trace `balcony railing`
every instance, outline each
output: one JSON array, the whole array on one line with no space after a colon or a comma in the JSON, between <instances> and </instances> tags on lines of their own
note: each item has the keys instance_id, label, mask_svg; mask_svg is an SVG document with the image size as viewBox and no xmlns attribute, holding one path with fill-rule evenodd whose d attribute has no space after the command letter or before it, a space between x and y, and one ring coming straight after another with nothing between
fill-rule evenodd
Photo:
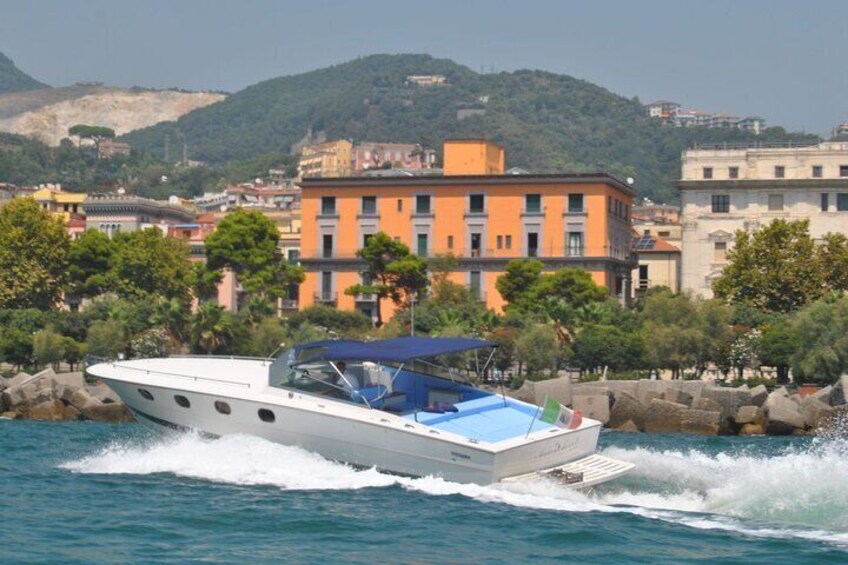
<instances>
[{"instance_id":1,"label":"balcony railing","mask_svg":"<svg viewBox=\"0 0 848 565\"><path fill-rule=\"evenodd\" d=\"M377 302L378 298L376 294L357 294L355 297L356 302L372 302L370 303Z\"/></svg>"},{"instance_id":2,"label":"balcony railing","mask_svg":"<svg viewBox=\"0 0 848 565\"><path fill-rule=\"evenodd\" d=\"M314 294L314 300L316 303L333 304L337 304L337 293L333 292L323 291Z\"/></svg>"},{"instance_id":3,"label":"balcony railing","mask_svg":"<svg viewBox=\"0 0 848 565\"><path fill-rule=\"evenodd\" d=\"M611 258L626 259L630 257L629 245L624 245L618 253L613 254L610 248L605 246L564 246L560 241L559 245L541 246L526 252L520 242L513 241L511 247L470 249L466 250L442 248L430 248L427 252L427 257L434 257L450 255L459 259L509 259L526 257L549 258ZM321 259L350 260L358 260L357 249L316 250L303 249L299 257L299 261Z\"/></svg>"}]
</instances>

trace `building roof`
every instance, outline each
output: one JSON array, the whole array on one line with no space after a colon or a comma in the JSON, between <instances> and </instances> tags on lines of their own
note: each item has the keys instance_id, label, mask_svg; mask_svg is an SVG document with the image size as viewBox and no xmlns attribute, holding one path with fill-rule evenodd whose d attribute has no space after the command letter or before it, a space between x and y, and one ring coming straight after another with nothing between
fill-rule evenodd
<instances>
[{"instance_id":1,"label":"building roof","mask_svg":"<svg viewBox=\"0 0 848 565\"><path fill-rule=\"evenodd\" d=\"M643 235L633 242L633 249L637 254L652 253L681 253L680 249L659 237L654 235Z\"/></svg>"},{"instance_id":2,"label":"building roof","mask_svg":"<svg viewBox=\"0 0 848 565\"><path fill-rule=\"evenodd\" d=\"M581 184L598 183L610 185L632 196L636 195L635 190L625 182L607 173L576 173L574 174L538 174L516 175L452 175L446 176L432 175L428 176L380 177L368 177L360 176L356 177L314 178L310 177L302 179L300 184L301 188L311 188L330 187L337 188L354 187L410 185L486 185L567 184Z\"/></svg>"}]
</instances>

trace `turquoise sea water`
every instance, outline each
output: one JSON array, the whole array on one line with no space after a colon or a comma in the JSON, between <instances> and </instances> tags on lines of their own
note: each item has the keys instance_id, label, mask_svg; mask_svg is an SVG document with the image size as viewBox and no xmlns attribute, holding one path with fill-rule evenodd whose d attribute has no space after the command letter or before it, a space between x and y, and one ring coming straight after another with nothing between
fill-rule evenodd
<instances>
[{"instance_id":1,"label":"turquoise sea water","mask_svg":"<svg viewBox=\"0 0 848 565\"><path fill-rule=\"evenodd\" d=\"M234 436L212 441L189 435L156 436L139 425L0 421L0 563L336 563L695 563L848 563L848 444L839 439L710 437L605 433L601 439L602 452L638 464L636 473L585 495L545 481L524 485L473 486L455 484L432 478L412 479L354 470L302 451L247 436Z\"/></svg>"}]
</instances>

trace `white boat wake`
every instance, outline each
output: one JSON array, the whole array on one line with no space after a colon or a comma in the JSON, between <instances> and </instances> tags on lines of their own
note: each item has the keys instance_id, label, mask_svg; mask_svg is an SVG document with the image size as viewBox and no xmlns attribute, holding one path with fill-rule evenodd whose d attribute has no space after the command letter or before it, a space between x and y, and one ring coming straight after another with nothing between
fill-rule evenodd
<instances>
[{"instance_id":1,"label":"white boat wake","mask_svg":"<svg viewBox=\"0 0 848 565\"><path fill-rule=\"evenodd\" d=\"M697 451L660 451L644 448L607 448L602 454L637 464L630 476L605 485L592 493L582 493L548 480L485 486L455 483L436 478L404 478L338 464L301 449L279 445L256 437L235 434L211 441L195 435L176 435L141 443L115 443L90 456L60 465L64 469L85 474L164 474L230 484L271 486L287 490L345 490L396 486L434 496L459 495L484 503L498 503L517 507L564 512L626 513L701 529L720 529L757 537L793 537L827 542L848 548L848 444L840 440L821 441L806 449L790 450L775 456L718 453L713 455Z\"/></svg>"}]
</instances>

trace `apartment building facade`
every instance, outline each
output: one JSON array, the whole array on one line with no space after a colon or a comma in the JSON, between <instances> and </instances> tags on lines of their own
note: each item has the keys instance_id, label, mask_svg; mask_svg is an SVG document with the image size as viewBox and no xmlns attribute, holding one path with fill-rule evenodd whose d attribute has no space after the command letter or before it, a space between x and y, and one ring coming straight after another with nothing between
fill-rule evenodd
<instances>
[{"instance_id":1,"label":"apartment building facade","mask_svg":"<svg viewBox=\"0 0 848 565\"><path fill-rule=\"evenodd\" d=\"M676 183L681 195L682 255L682 289L706 297L712 297L711 285L727 263L727 252L732 248L737 230L755 231L777 218L788 220L809 219L811 236L818 239L828 232L848 233L848 142L825 142L803 146L728 146L703 147L683 152L681 180Z\"/></svg>"},{"instance_id":2,"label":"apartment building facade","mask_svg":"<svg viewBox=\"0 0 848 565\"><path fill-rule=\"evenodd\" d=\"M498 150L482 147L472 151L469 143L457 143L466 159L455 156L459 169L449 169L451 146L446 143L445 176L309 179L302 181L302 222L301 261L307 276L300 289L300 307L323 303L375 316L376 304L373 296L348 296L344 289L362 282L363 262L355 256L371 235L381 231L409 246L412 252L425 257L449 255L456 257L457 267L447 278L466 287L489 307L500 310L506 305L494 285L511 259L532 257L540 260L548 272L567 266L587 269L595 281L623 298L629 296L630 276L636 264L631 254L631 212L634 192L628 185L606 174L568 175L526 175L474 174L467 171L484 170ZM383 319L390 318L394 306L388 300L382 303Z\"/></svg>"},{"instance_id":3,"label":"apartment building facade","mask_svg":"<svg viewBox=\"0 0 848 565\"><path fill-rule=\"evenodd\" d=\"M303 147L298 167L298 173L301 178L312 177L343 177L351 174L351 164L353 144L349 140L341 139Z\"/></svg>"},{"instance_id":4,"label":"apartment building facade","mask_svg":"<svg viewBox=\"0 0 848 565\"><path fill-rule=\"evenodd\" d=\"M351 168L354 175L370 170L389 166L402 169L428 169L433 167L436 161L436 154L434 150L424 148L416 144L398 143L363 142L357 144L353 147Z\"/></svg>"}]
</instances>

